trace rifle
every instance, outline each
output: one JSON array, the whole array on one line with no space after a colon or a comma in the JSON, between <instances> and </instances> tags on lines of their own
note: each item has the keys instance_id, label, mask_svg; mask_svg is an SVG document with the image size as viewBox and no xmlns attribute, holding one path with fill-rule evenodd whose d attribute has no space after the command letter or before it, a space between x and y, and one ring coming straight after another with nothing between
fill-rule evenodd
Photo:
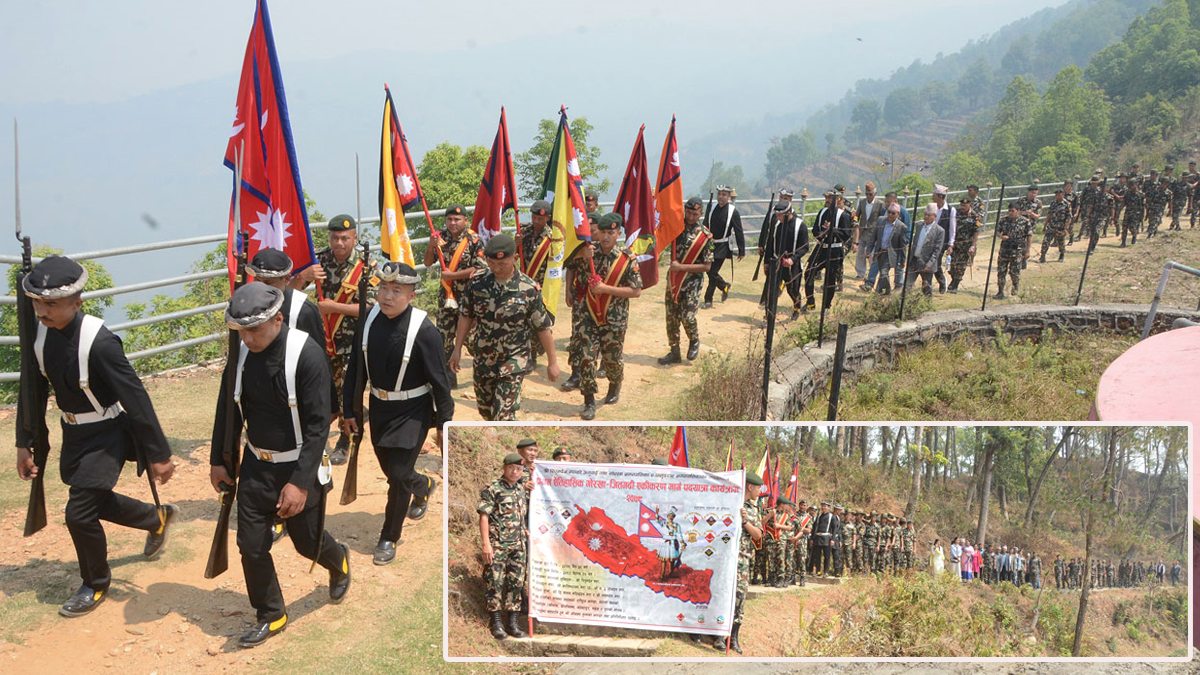
<instances>
[{"instance_id":1,"label":"rifle","mask_svg":"<svg viewBox=\"0 0 1200 675\"><path fill-rule=\"evenodd\" d=\"M32 301L23 291L23 278L32 272L31 238L22 234L19 194L19 152L17 144L17 123L14 118L14 156L15 234L22 247L22 264L16 279L15 289L20 350L19 426L32 437L31 450L37 471L32 480L23 535L28 537L47 526L47 515L44 490L44 477L49 451L48 429L44 419L49 391L48 382L42 376L34 354L33 344L37 321Z\"/></svg>"},{"instance_id":2,"label":"rifle","mask_svg":"<svg viewBox=\"0 0 1200 675\"><path fill-rule=\"evenodd\" d=\"M770 225L773 217L772 209L773 211L774 193L772 193L771 200L771 205L769 206L760 229L760 240ZM758 280L760 270L763 260L764 255L761 250L760 252L752 278L752 282ZM765 252L765 246L761 249Z\"/></svg>"},{"instance_id":3,"label":"rifle","mask_svg":"<svg viewBox=\"0 0 1200 675\"><path fill-rule=\"evenodd\" d=\"M354 378L352 409L355 417L358 421L357 430L352 436L343 489L339 503L346 506L357 499L358 456L366 422L363 406L363 390L366 385L366 353L360 350L360 356L357 360ZM368 268L370 251L368 242L361 240L361 253L364 271L360 275L357 297L359 311L358 322L355 335L360 340L366 337L364 333L368 312L367 305L367 297L369 282Z\"/></svg>"},{"instance_id":4,"label":"rifle","mask_svg":"<svg viewBox=\"0 0 1200 675\"><path fill-rule=\"evenodd\" d=\"M218 576L228 569L228 533L233 504L237 489L237 483L240 464L241 429L233 423L239 412L234 394L240 341L237 331L229 330L225 381L225 426L221 451L223 465L234 483L220 483L219 500L220 509L204 575L208 580ZM234 226L237 231L236 269L233 284L235 290L245 283L248 240L248 233L241 229L240 202L243 154L236 154L236 179L234 217Z\"/></svg>"}]
</instances>

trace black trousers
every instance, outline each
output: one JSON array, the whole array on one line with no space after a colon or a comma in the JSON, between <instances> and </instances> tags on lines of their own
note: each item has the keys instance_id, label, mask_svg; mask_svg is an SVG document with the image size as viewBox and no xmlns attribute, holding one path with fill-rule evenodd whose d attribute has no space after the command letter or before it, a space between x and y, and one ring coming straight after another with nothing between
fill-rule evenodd
<instances>
[{"instance_id":1,"label":"black trousers","mask_svg":"<svg viewBox=\"0 0 1200 675\"><path fill-rule=\"evenodd\" d=\"M843 259L838 248L839 254L831 257L818 256L810 259L809 265L804 275L805 294L809 305L815 305L814 287L817 274L824 270L823 281L823 286L830 286L827 295L822 288L825 309L830 306L836 293L836 285L841 282L841 272Z\"/></svg>"},{"instance_id":2,"label":"black trousers","mask_svg":"<svg viewBox=\"0 0 1200 675\"><path fill-rule=\"evenodd\" d=\"M244 457L237 493L237 542L241 556L249 599L259 622L271 622L285 616L286 608L271 553L273 525L277 511L276 505L281 491L290 478L295 463L270 464L261 461L248 452ZM319 507L322 488L314 486L308 493L304 509L298 514L285 520L288 534L298 553L309 560L316 559L321 566L331 571L341 571L345 562L344 550L327 531L318 532Z\"/></svg>"},{"instance_id":3,"label":"black trousers","mask_svg":"<svg viewBox=\"0 0 1200 675\"><path fill-rule=\"evenodd\" d=\"M833 551L830 545L818 545L814 546L814 554L812 562L810 566L814 574L829 573L833 571L832 559Z\"/></svg>"},{"instance_id":4,"label":"black trousers","mask_svg":"<svg viewBox=\"0 0 1200 675\"><path fill-rule=\"evenodd\" d=\"M704 297L704 302L712 303L716 290L725 288L727 281L719 274L725 261L733 257L728 243L715 245L713 259L707 274L708 281Z\"/></svg>"},{"instance_id":5,"label":"black trousers","mask_svg":"<svg viewBox=\"0 0 1200 675\"><path fill-rule=\"evenodd\" d=\"M413 497L427 497L431 486L428 478L415 470L415 464L427 434L427 430L421 436L419 443L413 448L375 448L375 454L388 481L388 491L384 522L380 534L380 539L395 542L401 540L403 524Z\"/></svg>"},{"instance_id":6,"label":"black trousers","mask_svg":"<svg viewBox=\"0 0 1200 675\"><path fill-rule=\"evenodd\" d=\"M160 527L160 520L155 506L105 489L93 489L70 487L65 514L66 524L77 554L83 585L96 590L107 590L111 582L111 570L108 563L106 535L100 521L105 521L140 530L155 531Z\"/></svg>"}]
</instances>

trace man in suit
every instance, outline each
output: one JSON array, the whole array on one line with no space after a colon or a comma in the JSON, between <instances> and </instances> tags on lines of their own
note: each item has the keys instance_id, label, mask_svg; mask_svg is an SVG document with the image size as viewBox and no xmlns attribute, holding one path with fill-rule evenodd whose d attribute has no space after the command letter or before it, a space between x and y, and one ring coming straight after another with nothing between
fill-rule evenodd
<instances>
[{"instance_id":1,"label":"man in suit","mask_svg":"<svg viewBox=\"0 0 1200 675\"><path fill-rule=\"evenodd\" d=\"M855 267L857 278L865 278L870 266L871 252L867 245L875 238L875 228L879 220L884 214L884 208L883 200L876 198L876 187L873 182L867 181L864 186L866 196L859 201L856 207L856 219L858 226L855 231L853 243L856 248Z\"/></svg>"},{"instance_id":2,"label":"man in suit","mask_svg":"<svg viewBox=\"0 0 1200 675\"><path fill-rule=\"evenodd\" d=\"M938 282L939 293L945 293L947 286L942 264L946 251L954 242L957 232L957 211L947 201L948 188L936 184L933 196L933 202L937 208L937 221L944 234L942 249L937 256L934 275Z\"/></svg>"},{"instance_id":3,"label":"man in suit","mask_svg":"<svg viewBox=\"0 0 1200 675\"><path fill-rule=\"evenodd\" d=\"M910 289L915 282L916 276L920 276L922 280L922 292L927 297L933 297L932 282L935 271L938 267L946 232L937 222L939 210L935 203L928 203L924 211L924 222L918 226L915 232L908 268L911 273L906 276L906 284Z\"/></svg>"},{"instance_id":4,"label":"man in suit","mask_svg":"<svg viewBox=\"0 0 1200 675\"><path fill-rule=\"evenodd\" d=\"M903 283L903 259L908 240L908 231L901 217L901 206L894 202L888 206L885 216L881 216L873 230L872 239L866 244L869 254L872 258L871 269L878 276L877 280L870 275L861 288L865 291L875 290L884 295L891 293L890 273L893 269L896 287Z\"/></svg>"}]
</instances>

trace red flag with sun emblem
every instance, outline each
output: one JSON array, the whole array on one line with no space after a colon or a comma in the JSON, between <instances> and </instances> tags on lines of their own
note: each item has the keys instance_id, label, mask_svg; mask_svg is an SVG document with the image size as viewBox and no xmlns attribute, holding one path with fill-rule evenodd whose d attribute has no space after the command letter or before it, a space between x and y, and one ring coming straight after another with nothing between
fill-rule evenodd
<instances>
[{"instance_id":1,"label":"red flag with sun emblem","mask_svg":"<svg viewBox=\"0 0 1200 675\"><path fill-rule=\"evenodd\" d=\"M520 229L519 217L517 210L515 176L504 108L502 107L499 125L493 144L487 166L482 177L473 215L472 229L476 231L484 242L501 232L502 217L505 211L512 209L517 220L518 233Z\"/></svg>"},{"instance_id":2,"label":"red flag with sun emblem","mask_svg":"<svg viewBox=\"0 0 1200 675\"><path fill-rule=\"evenodd\" d=\"M626 246L634 253L638 262L644 290L656 285L658 279L658 268L655 246L654 232L656 219L653 191L647 169L647 161L644 137L644 124L639 131L613 210L624 218Z\"/></svg>"},{"instance_id":3,"label":"red flag with sun emblem","mask_svg":"<svg viewBox=\"0 0 1200 675\"><path fill-rule=\"evenodd\" d=\"M639 522L637 536L641 537L664 538L656 524L658 516L655 512L644 504L639 504L640 509L639 514Z\"/></svg>"},{"instance_id":4,"label":"red flag with sun emblem","mask_svg":"<svg viewBox=\"0 0 1200 675\"><path fill-rule=\"evenodd\" d=\"M406 139L403 133L389 88L385 85L385 103L381 137L380 179L379 186L379 206L381 217L381 248L389 260L415 265L404 214L408 208L423 201L416 170L412 163Z\"/></svg>"},{"instance_id":5,"label":"red flag with sun emblem","mask_svg":"<svg viewBox=\"0 0 1200 675\"><path fill-rule=\"evenodd\" d=\"M231 282L236 266L237 238L234 209L240 202L240 225L249 233L247 258L251 260L260 248L274 248L284 251L292 261L295 273L313 264L315 260L281 74L265 0L258 0L255 15L244 58L233 123L224 157L224 164L234 172L234 191L231 201L227 253ZM242 167L240 186L236 175L239 153Z\"/></svg>"}]
</instances>

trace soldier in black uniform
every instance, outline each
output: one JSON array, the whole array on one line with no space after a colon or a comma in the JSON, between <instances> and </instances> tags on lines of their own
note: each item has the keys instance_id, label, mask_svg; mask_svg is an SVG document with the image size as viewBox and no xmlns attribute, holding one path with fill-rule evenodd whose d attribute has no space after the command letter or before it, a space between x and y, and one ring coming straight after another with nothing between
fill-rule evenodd
<instances>
[{"instance_id":1,"label":"soldier in black uniform","mask_svg":"<svg viewBox=\"0 0 1200 675\"><path fill-rule=\"evenodd\" d=\"M334 604L343 601L351 581L348 548L320 529L324 493L330 484L331 472L324 450L329 431L331 377L322 349L312 337L285 325L281 313L283 293L260 282L251 282L235 291L225 315L227 325L240 333L242 345L237 355L233 355L223 377L235 379L232 428L239 434L245 425L245 441L237 488L237 538L250 602L257 612L256 623L238 640L241 647L254 647L283 629L289 621L271 553L271 524L276 515L283 518L298 553L330 570L330 599ZM210 480L219 493L221 483L234 484L220 457L226 430L226 388L223 384L218 395L210 455Z\"/></svg>"},{"instance_id":2,"label":"soldier in black uniform","mask_svg":"<svg viewBox=\"0 0 1200 675\"><path fill-rule=\"evenodd\" d=\"M440 333L424 311L412 306L420 279L415 269L403 262L388 262L381 266L375 306L366 318L365 341L356 341L348 364L348 373L355 374L365 347L367 355L366 372L371 394L369 406L371 438L376 456L388 480L388 496L384 522L374 556L375 565L386 565L394 560L396 543L400 542L405 515L419 521L426 513L429 497L436 485L432 478L415 471L415 463L431 427L435 428L435 442L441 446L443 425L453 417L454 406ZM344 404L343 417L351 434L357 433L361 420L356 419L351 402L361 400L366 383L352 376L347 378L343 398Z\"/></svg>"},{"instance_id":3,"label":"soldier in black uniform","mask_svg":"<svg viewBox=\"0 0 1200 675\"><path fill-rule=\"evenodd\" d=\"M170 524L178 515L178 509L169 503L159 508L112 491L127 460L136 459L139 472L148 469L160 484L168 481L174 470L171 453L148 396L124 354L121 341L104 327L101 319L81 313L81 293L89 277L83 266L65 257L53 255L36 264L22 282L22 291L31 298L39 322L34 349L41 375L54 390L57 406L63 411L60 477L69 487L65 521L78 557L82 585L58 611L64 617L78 617L93 611L106 597L112 578L107 556L107 543L102 520L148 532L143 554L149 559L158 555L165 545ZM31 452L35 429L16 424L17 470L22 479L32 480L39 472ZM44 426L46 399L35 402L29 418ZM21 397L17 420L27 420ZM22 389L34 383L21 381Z\"/></svg>"},{"instance_id":4,"label":"soldier in black uniform","mask_svg":"<svg viewBox=\"0 0 1200 675\"><path fill-rule=\"evenodd\" d=\"M818 213L813 223L812 230L814 247L804 276L806 301L805 311L815 309L814 284L817 273L824 270L823 285L829 287L829 292L823 295L826 309L831 305L837 284L840 282L840 272L843 263L844 245L852 235L852 224L850 212L844 209L841 198L833 190L825 193L826 204Z\"/></svg>"},{"instance_id":5,"label":"soldier in black uniform","mask_svg":"<svg viewBox=\"0 0 1200 675\"><path fill-rule=\"evenodd\" d=\"M809 251L809 233L801 217L793 213L788 203L780 202L774 206L776 221L772 223L775 232L770 238L770 244L774 244L774 253L779 261L779 277L778 282L784 284L792 301L792 320L798 318L804 303L802 294L803 272L803 258Z\"/></svg>"},{"instance_id":6,"label":"soldier in black uniform","mask_svg":"<svg viewBox=\"0 0 1200 675\"><path fill-rule=\"evenodd\" d=\"M707 272L708 282L701 308L711 309L715 291L720 290L722 294L722 301L726 301L732 285L719 275L725 260L735 257L739 263L743 260L745 253L745 240L740 213L730 200L732 190L729 186L721 185L717 187L717 204L709 214L708 227L713 237L713 257L712 264ZM731 240L735 240L738 248L734 252Z\"/></svg>"}]
</instances>

